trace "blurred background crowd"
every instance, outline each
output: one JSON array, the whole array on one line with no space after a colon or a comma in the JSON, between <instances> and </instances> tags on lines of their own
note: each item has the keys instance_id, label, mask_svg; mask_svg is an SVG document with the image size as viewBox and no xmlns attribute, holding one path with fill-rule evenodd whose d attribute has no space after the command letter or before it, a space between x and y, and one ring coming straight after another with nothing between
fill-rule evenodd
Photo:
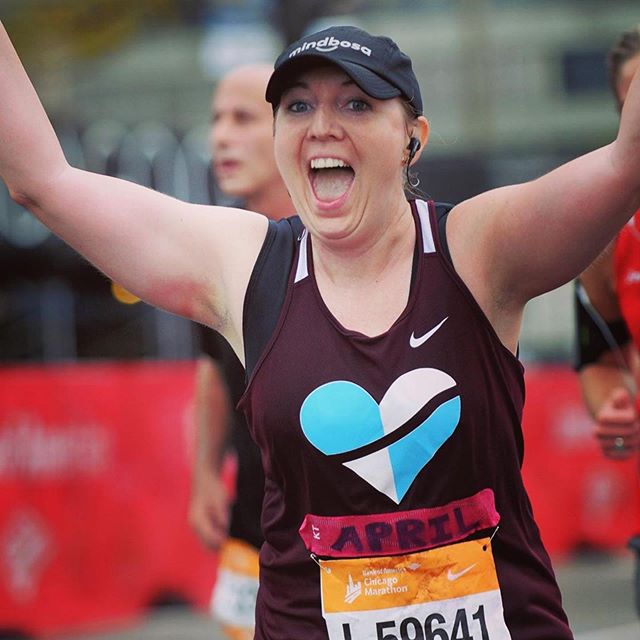
<instances>
[{"instance_id":1,"label":"blurred background crowd","mask_svg":"<svg viewBox=\"0 0 640 640\"><path fill-rule=\"evenodd\" d=\"M331 23L355 24L396 39L413 60L433 133L418 167L422 191L437 201L457 202L492 187L528 180L613 138L619 121L608 83L604 57L619 33L640 20L638 0L111 0L0 0L0 14L73 165L122 177L196 203L225 203L212 178L208 136L211 92L219 78L240 62L272 61L285 44ZM200 348L192 323L148 306L96 271L11 199L0 183L0 602L0 628L47 634L130 616L144 604L181 599L205 607L215 570L215 557L201 549L186 523L192 432L193 361ZM527 461L530 490L546 543L557 559L584 548L620 551L638 525L637 462L617 463L601 459L570 366L574 341L571 284L531 302L526 316L520 351L528 373Z\"/></svg>"}]
</instances>

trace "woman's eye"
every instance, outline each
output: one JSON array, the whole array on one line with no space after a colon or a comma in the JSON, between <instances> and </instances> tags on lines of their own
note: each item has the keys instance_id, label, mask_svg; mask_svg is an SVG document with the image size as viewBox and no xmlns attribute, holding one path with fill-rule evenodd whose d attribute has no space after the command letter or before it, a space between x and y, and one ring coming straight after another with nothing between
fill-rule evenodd
<instances>
[{"instance_id":1,"label":"woman's eye","mask_svg":"<svg viewBox=\"0 0 640 640\"><path fill-rule=\"evenodd\" d=\"M370 106L365 100L359 99L352 99L347 103L347 107L353 111L360 112L368 110Z\"/></svg>"},{"instance_id":2,"label":"woman's eye","mask_svg":"<svg viewBox=\"0 0 640 640\"><path fill-rule=\"evenodd\" d=\"M310 109L309 105L302 101L294 101L286 108L293 113L304 113Z\"/></svg>"}]
</instances>

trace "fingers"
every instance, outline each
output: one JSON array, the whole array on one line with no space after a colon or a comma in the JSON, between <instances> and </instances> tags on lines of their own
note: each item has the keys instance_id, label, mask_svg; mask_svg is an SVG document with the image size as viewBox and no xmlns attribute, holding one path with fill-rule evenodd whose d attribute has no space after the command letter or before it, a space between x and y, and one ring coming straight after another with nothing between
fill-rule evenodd
<instances>
[{"instance_id":1,"label":"fingers","mask_svg":"<svg viewBox=\"0 0 640 640\"><path fill-rule=\"evenodd\" d=\"M624 460L634 455L640 446L638 435L634 435L626 438L622 436L599 438L601 448L605 456L611 459L618 460Z\"/></svg>"},{"instance_id":2,"label":"fingers","mask_svg":"<svg viewBox=\"0 0 640 640\"><path fill-rule=\"evenodd\" d=\"M223 518L215 515L217 509L200 504L192 506L189 513L189 523L204 545L213 550L217 550L227 537L228 525L226 511Z\"/></svg>"},{"instance_id":3,"label":"fingers","mask_svg":"<svg viewBox=\"0 0 640 640\"><path fill-rule=\"evenodd\" d=\"M609 400L612 407L618 410L633 410L635 414L635 403L634 399L628 390L619 386L612 392Z\"/></svg>"},{"instance_id":4,"label":"fingers","mask_svg":"<svg viewBox=\"0 0 640 640\"><path fill-rule=\"evenodd\" d=\"M595 434L603 451L604 455L612 459L621 460L630 457L640 446L640 424L634 400L629 391L623 388L617 388L611 394L597 415L596 420Z\"/></svg>"},{"instance_id":5,"label":"fingers","mask_svg":"<svg viewBox=\"0 0 640 640\"><path fill-rule=\"evenodd\" d=\"M640 436L638 432L638 428L637 423L631 428L622 429L618 428L614 429L606 425L599 425L596 431L596 435L604 455L612 459L621 460L629 458L632 455L640 448Z\"/></svg>"},{"instance_id":6,"label":"fingers","mask_svg":"<svg viewBox=\"0 0 640 640\"><path fill-rule=\"evenodd\" d=\"M226 492L222 484L210 476L209 482L202 482L192 496L189 509L188 520L191 527L205 545L214 550L218 549L227 536L229 516L229 506Z\"/></svg>"}]
</instances>

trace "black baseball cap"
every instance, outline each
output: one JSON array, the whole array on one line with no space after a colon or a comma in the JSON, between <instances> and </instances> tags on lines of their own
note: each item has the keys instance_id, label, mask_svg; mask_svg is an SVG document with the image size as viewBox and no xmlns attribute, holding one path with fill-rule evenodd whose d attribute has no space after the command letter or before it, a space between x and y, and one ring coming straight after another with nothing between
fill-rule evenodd
<instances>
[{"instance_id":1,"label":"black baseball cap","mask_svg":"<svg viewBox=\"0 0 640 640\"><path fill-rule=\"evenodd\" d=\"M359 28L351 26L334 26L304 37L290 45L277 59L266 90L266 99L275 109L279 104L282 94L291 84L300 72L319 60L329 62L341 68L362 90L373 98L386 99L402 96L410 103L417 115L422 115L423 107L419 86L413 70L410 58L400 50L392 39L382 36L373 36Z\"/></svg>"}]
</instances>

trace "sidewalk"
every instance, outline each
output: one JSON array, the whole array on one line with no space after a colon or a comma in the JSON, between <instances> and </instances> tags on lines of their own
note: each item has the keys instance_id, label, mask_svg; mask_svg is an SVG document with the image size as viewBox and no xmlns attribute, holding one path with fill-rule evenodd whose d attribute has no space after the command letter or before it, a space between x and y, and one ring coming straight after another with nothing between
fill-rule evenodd
<instances>
[{"instance_id":1,"label":"sidewalk","mask_svg":"<svg viewBox=\"0 0 640 640\"><path fill-rule=\"evenodd\" d=\"M610 640L640 639L640 625L634 606L633 582L634 560L630 553L626 552L619 556L589 555L578 557L569 562L556 564L556 573L563 597L564 606L577 639L597 640L601 637ZM617 635L624 632L619 628L627 625L636 626L633 635ZM603 636L583 634L609 628L609 635ZM617 629L614 636L613 629Z\"/></svg>"}]
</instances>

